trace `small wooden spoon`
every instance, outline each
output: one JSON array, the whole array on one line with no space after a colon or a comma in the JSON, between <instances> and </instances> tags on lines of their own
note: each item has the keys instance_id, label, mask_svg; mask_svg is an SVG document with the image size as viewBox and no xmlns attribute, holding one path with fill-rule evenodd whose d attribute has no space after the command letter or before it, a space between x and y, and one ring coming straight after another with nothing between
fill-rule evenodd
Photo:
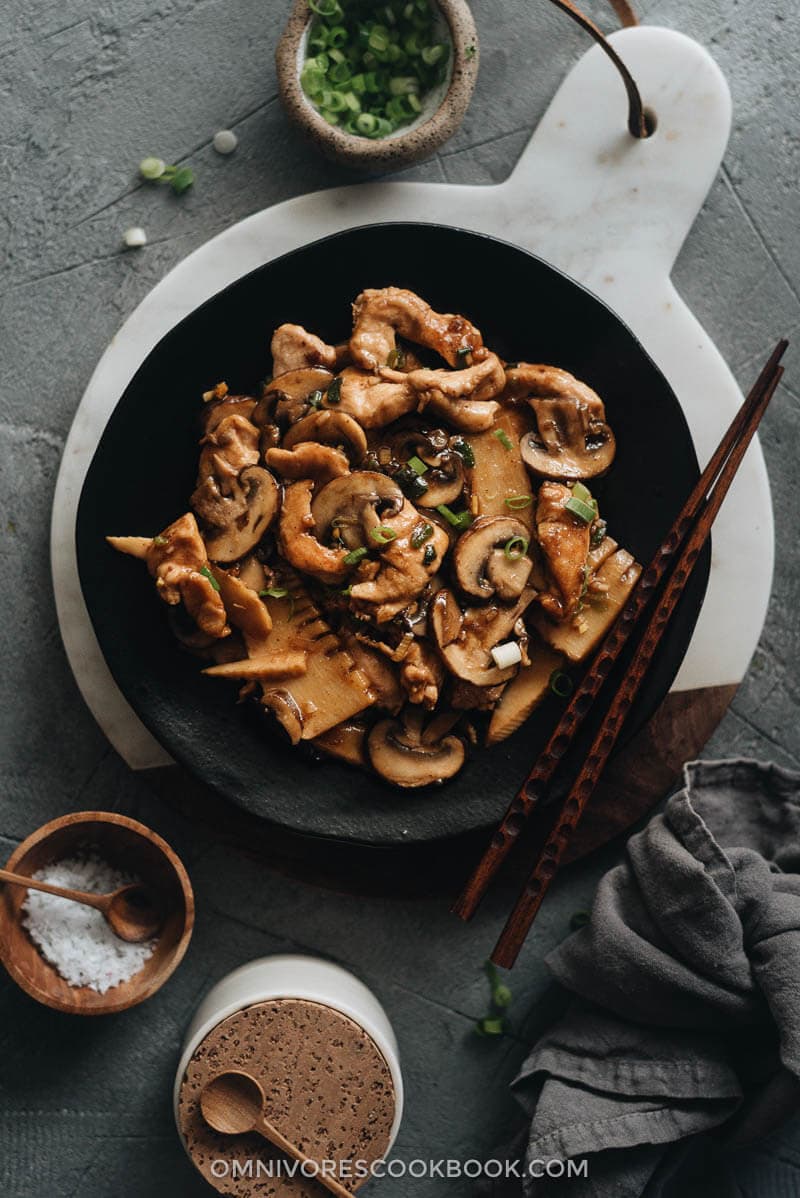
<instances>
[{"instance_id":1,"label":"small wooden spoon","mask_svg":"<svg viewBox=\"0 0 800 1198\"><path fill-rule=\"evenodd\" d=\"M101 912L115 935L127 942L138 943L152 938L159 932L163 923L163 917L156 907L148 890L140 884L130 884L108 894L98 894L65 888L0 869L0 881L50 894L89 906Z\"/></svg>"},{"instance_id":2,"label":"small wooden spoon","mask_svg":"<svg viewBox=\"0 0 800 1198\"><path fill-rule=\"evenodd\" d=\"M255 1131L279 1149L303 1165L311 1166L315 1180L338 1198L353 1198L353 1194L328 1173L322 1171L319 1165L288 1140L269 1122L264 1113L265 1099L263 1088L255 1078L243 1071L231 1070L218 1075L206 1084L200 1098L201 1111L206 1122L219 1133L234 1135Z\"/></svg>"}]
</instances>

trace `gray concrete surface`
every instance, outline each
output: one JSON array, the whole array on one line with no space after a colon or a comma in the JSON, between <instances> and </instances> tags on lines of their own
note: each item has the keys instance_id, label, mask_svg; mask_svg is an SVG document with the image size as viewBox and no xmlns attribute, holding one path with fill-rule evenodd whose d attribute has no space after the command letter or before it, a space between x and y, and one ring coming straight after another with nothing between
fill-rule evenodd
<instances>
[{"instance_id":1,"label":"gray concrete surface","mask_svg":"<svg viewBox=\"0 0 800 1198\"><path fill-rule=\"evenodd\" d=\"M40 823L64 811L112 806L139 816L172 840L190 867L199 903L198 929L183 968L145 1007L107 1020L79 1022L41 1009L0 977L0 1186L7 1198L150 1198L208 1193L183 1157L172 1128L169 1094L180 1041L190 1010L212 981L248 957L290 947L326 954L352 967L379 993L398 1031L408 1085L408 1108L396 1152L401 1156L481 1156L505 1136L515 1116L505 1088L552 1003L540 957L567 932L570 913L584 906L615 849L566 874L555 888L514 976L514 1036L496 1043L470 1035L486 1003L481 967L508 894L495 894L469 930L454 923L439 902L368 901L326 893L255 867L164 810L112 752L79 698L60 644L47 565L49 512L59 456L77 403L98 357L122 320L173 264L224 226L266 205L346 178L294 137L277 102L272 52L287 6L278 0L5 0L0 9L0 415L3 619L0 623L0 850L3 854ZM723 171L681 257L676 281L745 385L778 334L800 335L800 138L797 133L800 26L795 0L637 0L643 19L684 30L709 45L731 81L736 124ZM480 183L508 174L559 81L586 46L581 34L542 0L475 0L484 59L478 89L463 129L434 159L402 177ZM773 483L778 537L777 573L769 618L753 667L708 753L746 753L800 766L797 492L796 448L800 434L798 354L791 351L788 379L765 421L763 442ZM739 1161L740 1184L747 1195L800 1194L800 1121ZM181 200L139 183L134 167L147 151L194 167L198 185ZM422 1180L384 1184L385 1197L446 1198L470 1187ZM209 139L222 126L235 127L241 146L230 160L214 155ZM139 254L121 252L120 233L132 223L146 226L151 244ZM588 9L609 28L609 9L595 0Z\"/></svg>"}]
</instances>

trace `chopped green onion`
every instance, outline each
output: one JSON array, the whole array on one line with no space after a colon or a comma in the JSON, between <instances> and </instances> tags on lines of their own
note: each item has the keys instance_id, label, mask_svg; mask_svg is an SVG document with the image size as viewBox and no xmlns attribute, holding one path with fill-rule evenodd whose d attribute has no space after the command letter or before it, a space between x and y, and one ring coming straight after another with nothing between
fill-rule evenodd
<instances>
[{"instance_id":1,"label":"chopped green onion","mask_svg":"<svg viewBox=\"0 0 800 1198\"><path fill-rule=\"evenodd\" d=\"M202 566L200 572L209 582L215 592L219 592L220 588L218 583L211 570L208 566Z\"/></svg>"},{"instance_id":2,"label":"chopped green onion","mask_svg":"<svg viewBox=\"0 0 800 1198\"><path fill-rule=\"evenodd\" d=\"M549 685L552 692L561 698L568 698L572 693L574 686L572 679L567 673L557 669L551 675L549 681Z\"/></svg>"},{"instance_id":3,"label":"chopped green onion","mask_svg":"<svg viewBox=\"0 0 800 1198\"><path fill-rule=\"evenodd\" d=\"M411 535L410 542L413 548L420 548L433 534L433 526L428 523L416 526Z\"/></svg>"},{"instance_id":4,"label":"chopped green onion","mask_svg":"<svg viewBox=\"0 0 800 1198\"><path fill-rule=\"evenodd\" d=\"M427 66L434 66L442 60L447 53L448 47L440 43L430 46L426 46L422 48L421 55L423 63Z\"/></svg>"},{"instance_id":5,"label":"chopped green onion","mask_svg":"<svg viewBox=\"0 0 800 1198\"><path fill-rule=\"evenodd\" d=\"M486 974L490 984L493 1006L503 1009L507 1008L511 1003L512 999L512 994L510 989L501 979L498 973L497 969L491 961L487 961L485 967Z\"/></svg>"},{"instance_id":6,"label":"chopped green onion","mask_svg":"<svg viewBox=\"0 0 800 1198\"><path fill-rule=\"evenodd\" d=\"M404 369L406 362L406 353L402 348L397 347L389 353L387 360L387 366L393 369L400 370Z\"/></svg>"},{"instance_id":7,"label":"chopped green onion","mask_svg":"<svg viewBox=\"0 0 800 1198\"><path fill-rule=\"evenodd\" d=\"M356 119L355 124L356 130L360 133L366 136L371 136L376 133L378 126L378 120L372 113L361 113Z\"/></svg>"},{"instance_id":8,"label":"chopped green onion","mask_svg":"<svg viewBox=\"0 0 800 1198\"><path fill-rule=\"evenodd\" d=\"M163 547L169 543L169 539L162 535L158 535L152 538L152 544L159 547Z\"/></svg>"},{"instance_id":9,"label":"chopped green onion","mask_svg":"<svg viewBox=\"0 0 800 1198\"><path fill-rule=\"evenodd\" d=\"M436 559L436 548L432 545L426 545L423 555L423 564L426 566L431 564Z\"/></svg>"},{"instance_id":10,"label":"chopped green onion","mask_svg":"<svg viewBox=\"0 0 800 1198\"><path fill-rule=\"evenodd\" d=\"M426 473L429 467L416 455L412 455L408 460L407 464L418 476Z\"/></svg>"},{"instance_id":11,"label":"chopped green onion","mask_svg":"<svg viewBox=\"0 0 800 1198\"><path fill-rule=\"evenodd\" d=\"M180 195L190 188L194 183L194 175L191 169L187 167L183 167L175 171L176 172L169 178L170 186L175 194Z\"/></svg>"},{"instance_id":12,"label":"chopped green onion","mask_svg":"<svg viewBox=\"0 0 800 1198\"><path fill-rule=\"evenodd\" d=\"M327 402L334 405L339 403L341 399L341 378L335 378L327 390Z\"/></svg>"},{"instance_id":13,"label":"chopped green onion","mask_svg":"<svg viewBox=\"0 0 800 1198\"><path fill-rule=\"evenodd\" d=\"M456 352L456 368L462 368L468 366L470 363L469 359L470 359L473 351L471 346L467 345L459 348Z\"/></svg>"},{"instance_id":14,"label":"chopped green onion","mask_svg":"<svg viewBox=\"0 0 800 1198\"><path fill-rule=\"evenodd\" d=\"M308 394L307 401L310 406L314 408L319 408L322 402L323 396L323 391L317 389Z\"/></svg>"},{"instance_id":15,"label":"chopped green onion","mask_svg":"<svg viewBox=\"0 0 800 1198\"><path fill-rule=\"evenodd\" d=\"M505 1020L501 1017L497 1016L489 1016L482 1019L476 1023L476 1033L483 1036L500 1036L504 1035L506 1028Z\"/></svg>"},{"instance_id":16,"label":"chopped green onion","mask_svg":"<svg viewBox=\"0 0 800 1198\"><path fill-rule=\"evenodd\" d=\"M416 474L407 464L394 475L394 479L398 484L406 495L411 499L419 499L428 491L428 485L424 478Z\"/></svg>"},{"instance_id":17,"label":"chopped green onion","mask_svg":"<svg viewBox=\"0 0 800 1198\"><path fill-rule=\"evenodd\" d=\"M392 95L398 97L420 92L420 84L418 78L414 76L395 76L390 79L389 84L389 90Z\"/></svg>"},{"instance_id":18,"label":"chopped green onion","mask_svg":"<svg viewBox=\"0 0 800 1198\"><path fill-rule=\"evenodd\" d=\"M500 428L493 430L493 434L502 445L508 451L512 450L513 446L512 442L504 430Z\"/></svg>"},{"instance_id":19,"label":"chopped green onion","mask_svg":"<svg viewBox=\"0 0 800 1198\"><path fill-rule=\"evenodd\" d=\"M289 593L286 588L278 587L270 587L270 588L259 590L258 595L263 598L266 597L278 599L286 597Z\"/></svg>"},{"instance_id":20,"label":"chopped green onion","mask_svg":"<svg viewBox=\"0 0 800 1198\"><path fill-rule=\"evenodd\" d=\"M350 552L344 557L343 561L345 565L354 565L361 561L367 554L368 550L363 546L355 549Z\"/></svg>"},{"instance_id":21,"label":"chopped green onion","mask_svg":"<svg viewBox=\"0 0 800 1198\"><path fill-rule=\"evenodd\" d=\"M516 561L522 558L526 553L529 546L529 541L525 538L520 536L516 536L509 539L504 546L504 554L507 559L511 561Z\"/></svg>"},{"instance_id":22,"label":"chopped green onion","mask_svg":"<svg viewBox=\"0 0 800 1198\"><path fill-rule=\"evenodd\" d=\"M462 437L456 437L452 442L452 448L462 459L466 467L471 468L475 466L475 456L472 446Z\"/></svg>"},{"instance_id":23,"label":"chopped green onion","mask_svg":"<svg viewBox=\"0 0 800 1198\"><path fill-rule=\"evenodd\" d=\"M150 181L153 181L161 178L165 171L166 165L162 159L152 156L143 158L139 165L139 170L142 177Z\"/></svg>"},{"instance_id":24,"label":"chopped green onion","mask_svg":"<svg viewBox=\"0 0 800 1198\"><path fill-rule=\"evenodd\" d=\"M597 519L594 523L590 538L590 545L594 548L599 547L607 535L607 524L605 520Z\"/></svg>"},{"instance_id":25,"label":"chopped green onion","mask_svg":"<svg viewBox=\"0 0 800 1198\"><path fill-rule=\"evenodd\" d=\"M533 502L533 496L529 494L516 494L505 498L504 503L510 510L521 510L528 507Z\"/></svg>"},{"instance_id":26,"label":"chopped green onion","mask_svg":"<svg viewBox=\"0 0 800 1198\"><path fill-rule=\"evenodd\" d=\"M579 519L586 524L592 524L596 516L596 511L594 507L580 499L573 496L564 501L564 508Z\"/></svg>"},{"instance_id":27,"label":"chopped green onion","mask_svg":"<svg viewBox=\"0 0 800 1198\"><path fill-rule=\"evenodd\" d=\"M467 510L459 513L454 513L446 504L437 505L436 509L448 522L451 526L460 531L469 527L472 523L472 516Z\"/></svg>"},{"instance_id":28,"label":"chopped green onion","mask_svg":"<svg viewBox=\"0 0 800 1198\"><path fill-rule=\"evenodd\" d=\"M588 504L595 502L591 493L587 487L579 481L576 481L572 486L572 496Z\"/></svg>"},{"instance_id":29,"label":"chopped green onion","mask_svg":"<svg viewBox=\"0 0 800 1198\"><path fill-rule=\"evenodd\" d=\"M570 919L570 928L572 931L576 931L586 926L590 921L591 917L589 911L581 910L575 912Z\"/></svg>"},{"instance_id":30,"label":"chopped green onion","mask_svg":"<svg viewBox=\"0 0 800 1198\"><path fill-rule=\"evenodd\" d=\"M393 541L397 538L397 534L395 530L385 524L371 529L370 534L371 538L377 543L382 545L387 544Z\"/></svg>"}]
</instances>

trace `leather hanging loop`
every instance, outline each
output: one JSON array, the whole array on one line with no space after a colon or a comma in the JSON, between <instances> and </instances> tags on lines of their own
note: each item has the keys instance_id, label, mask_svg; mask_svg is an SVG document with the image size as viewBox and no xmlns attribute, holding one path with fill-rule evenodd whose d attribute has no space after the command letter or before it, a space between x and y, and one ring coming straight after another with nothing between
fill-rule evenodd
<instances>
[{"instance_id":1,"label":"leather hanging loop","mask_svg":"<svg viewBox=\"0 0 800 1198\"><path fill-rule=\"evenodd\" d=\"M569 0L551 0L555 5L566 13L590 35L605 52L619 72L625 85L629 104L628 129L634 138L643 139L649 137L652 131L648 126L646 115L638 87L629 70L597 25L584 14ZM636 16L627 0L610 0L623 25L630 26L638 24Z\"/></svg>"}]
</instances>

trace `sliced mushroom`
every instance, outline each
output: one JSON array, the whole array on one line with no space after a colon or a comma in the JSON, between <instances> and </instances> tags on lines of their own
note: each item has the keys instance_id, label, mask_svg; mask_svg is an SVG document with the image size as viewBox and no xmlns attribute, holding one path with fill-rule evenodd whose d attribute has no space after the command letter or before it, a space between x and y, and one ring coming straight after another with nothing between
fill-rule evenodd
<instances>
[{"instance_id":1,"label":"sliced mushroom","mask_svg":"<svg viewBox=\"0 0 800 1198\"><path fill-rule=\"evenodd\" d=\"M226 395L224 398L213 400L205 405L201 414L201 418L203 430L206 435L213 433L219 424L229 416L238 415L249 421L256 406L256 400L251 397L235 395L231 396Z\"/></svg>"},{"instance_id":2,"label":"sliced mushroom","mask_svg":"<svg viewBox=\"0 0 800 1198\"><path fill-rule=\"evenodd\" d=\"M231 488L230 495L221 495L216 478L209 478L195 492L192 498L195 509L211 527L205 538L208 555L213 561L227 563L240 559L257 545L271 525L277 513L279 504L279 487L271 473L260 467L252 466L242 471Z\"/></svg>"},{"instance_id":3,"label":"sliced mushroom","mask_svg":"<svg viewBox=\"0 0 800 1198\"><path fill-rule=\"evenodd\" d=\"M274 377L264 390L264 394L252 413L252 422L262 429L273 420L282 425L295 423L310 411L310 397L317 392L325 392L332 382L334 377L330 370L317 367L302 367Z\"/></svg>"},{"instance_id":4,"label":"sliced mushroom","mask_svg":"<svg viewBox=\"0 0 800 1198\"><path fill-rule=\"evenodd\" d=\"M337 477L343 476L349 473L349 462L344 453L332 446L319 444L315 442L299 442L291 449L273 447L268 449L265 455L267 465L282 476L291 480L304 479L312 479L321 486Z\"/></svg>"},{"instance_id":5,"label":"sliced mushroom","mask_svg":"<svg viewBox=\"0 0 800 1198\"><path fill-rule=\"evenodd\" d=\"M462 738L452 734L440 735L441 722L433 721L427 732L423 729L421 719L411 713L406 713L404 720L384 720L375 725L366 740L370 762L375 771L390 782L405 788L416 788L441 782L455 775L463 766L467 754ZM435 738L431 736L431 728L435 734Z\"/></svg>"},{"instance_id":6,"label":"sliced mushroom","mask_svg":"<svg viewBox=\"0 0 800 1198\"><path fill-rule=\"evenodd\" d=\"M376 375L354 367L350 367L341 372L339 396L335 409L351 416L365 429L380 428L395 421L417 408L417 393L401 374L400 380L388 381Z\"/></svg>"},{"instance_id":7,"label":"sliced mushroom","mask_svg":"<svg viewBox=\"0 0 800 1198\"><path fill-rule=\"evenodd\" d=\"M416 497L416 502L419 507L431 508L454 503L463 491L465 479L463 460L459 454L449 446L449 435L442 429L420 431L404 430L394 437L392 443L393 458L404 464L414 455L427 467L422 477L426 486L424 493Z\"/></svg>"},{"instance_id":8,"label":"sliced mushroom","mask_svg":"<svg viewBox=\"0 0 800 1198\"><path fill-rule=\"evenodd\" d=\"M311 512L318 538L325 542L334 532L349 551L364 546L375 549L380 542L370 538L370 533L404 506L404 496L398 485L385 475L371 471L356 471L330 482L319 491L311 504Z\"/></svg>"},{"instance_id":9,"label":"sliced mushroom","mask_svg":"<svg viewBox=\"0 0 800 1198\"><path fill-rule=\"evenodd\" d=\"M403 376L416 392L420 411L430 409L458 430L465 432L480 432L492 427L499 405L494 398L503 390L505 374L502 364L495 354L487 352L485 357L474 365L462 370L415 370ZM399 373L385 368L381 373L386 379L394 379Z\"/></svg>"},{"instance_id":10,"label":"sliced mushroom","mask_svg":"<svg viewBox=\"0 0 800 1198\"><path fill-rule=\"evenodd\" d=\"M480 331L461 315L437 313L423 300L413 292L395 287L364 290L357 298L353 306L354 325L350 343L351 353L356 364L368 370L375 370L390 364L390 357L396 349L396 336L400 335L408 340L436 351L452 366L468 364L474 354L477 358L483 344Z\"/></svg>"},{"instance_id":11,"label":"sliced mushroom","mask_svg":"<svg viewBox=\"0 0 800 1198\"><path fill-rule=\"evenodd\" d=\"M526 525L514 517L481 517L459 537L454 551L453 560L459 585L467 594L480 598L489 599L494 595L503 600L517 599L527 584L533 564L527 553L529 542L529 531Z\"/></svg>"},{"instance_id":12,"label":"sliced mushroom","mask_svg":"<svg viewBox=\"0 0 800 1198\"><path fill-rule=\"evenodd\" d=\"M506 640L535 596L533 588L527 588L512 607L501 607L493 603L481 608L471 608L462 612L452 592L445 588L436 595L431 606L430 625L438 649L448 669L457 677L479 686L492 686L508 681L517 671L517 665L501 669L496 666L491 655L492 648Z\"/></svg>"},{"instance_id":13,"label":"sliced mushroom","mask_svg":"<svg viewBox=\"0 0 800 1198\"><path fill-rule=\"evenodd\" d=\"M615 457L616 445L614 435L606 421L603 401L594 390L567 372L552 366L522 364L507 371L504 398L512 401L526 398L534 412L537 429L522 436L519 450L528 468L540 477L571 480L594 477L607 471Z\"/></svg>"},{"instance_id":14,"label":"sliced mushroom","mask_svg":"<svg viewBox=\"0 0 800 1198\"><path fill-rule=\"evenodd\" d=\"M277 376L287 372L308 367L321 366L331 369L336 365L337 350L298 324L285 323L278 327L273 334L270 347L273 360L273 374Z\"/></svg>"},{"instance_id":15,"label":"sliced mushroom","mask_svg":"<svg viewBox=\"0 0 800 1198\"><path fill-rule=\"evenodd\" d=\"M289 428L283 439L283 447L288 449L301 442L313 441L344 448L351 462L355 464L362 460L367 451L367 438L361 426L348 414L330 409L322 409L311 412Z\"/></svg>"},{"instance_id":16,"label":"sliced mushroom","mask_svg":"<svg viewBox=\"0 0 800 1198\"><path fill-rule=\"evenodd\" d=\"M297 569L325 582L342 581L347 573L348 567L344 560L347 555L346 548L330 548L322 544L315 534L315 522L312 512L312 497L314 485L311 480L299 480L288 485L285 489L279 522L278 543L281 555Z\"/></svg>"},{"instance_id":17,"label":"sliced mushroom","mask_svg":"<svg viewBox=\"0 0 800 1198\"><path fill-rule=\"evenodd\" d=\"M587 560L590 544L590 525L571 513L564 505L572 497L569 487L557 482L544 482L539 491L536 514L538 539L542 552L549 582L548 589L540 593L539 600L548 614L557 619L566 619L576 611L587 581Z\"/></svg>"}]
</instances>

